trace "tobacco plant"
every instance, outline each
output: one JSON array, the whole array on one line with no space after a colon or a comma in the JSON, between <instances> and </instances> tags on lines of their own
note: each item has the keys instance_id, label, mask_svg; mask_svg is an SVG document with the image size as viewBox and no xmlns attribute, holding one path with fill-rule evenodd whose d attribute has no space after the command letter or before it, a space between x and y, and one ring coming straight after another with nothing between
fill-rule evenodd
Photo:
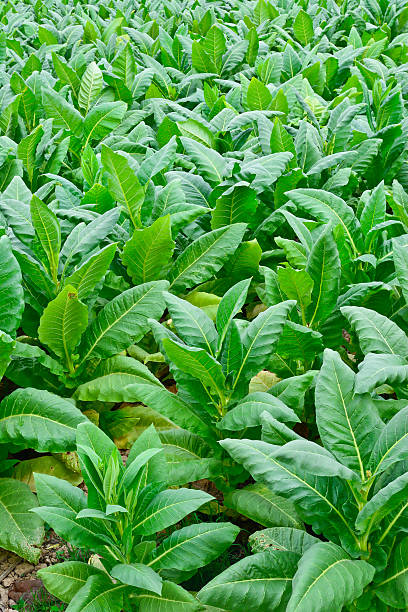
<instances>
[{"instance_id":1,"label":"tobacco plant","mask_svg":"<svg viewBox=\"0 0 408 612\"><path fill-rule=\"evenodd\" d=\"M203 491L185 488L167 489L167 471L160 440L152 426L140 436L131 449L124 468L119 451L110 439L91 423L85 423L77 428L77 447L88 495L68 483L48 475L36 475L36 485L40 506L34 509L59 535L74 545L86 546L96 554L92 564L76 561L67 561L38 572L48 590L63 601L69 603L67 610L85 610L90 606L120 612L123 608L145 610L152 606L159 607L172 599L174 606L184 601L194 603L195 598L177 584L196 574L199 568L214 560L232 544L240 529L229 523L200 523L174 529L156 545L156 534L167 530L213 498Z\"/></svg>"},{"instance_id":2,"label":"tobacco plant","mask_svg":"<svg viewBox=\"0 0 408 612\"><path fill-rule=\"evenodd\" d=\"M285 601L286 610L312 609L316 606L319 610L400 609L407 606L406 522L408 477L406 466L408 407L401 408L387 423L382 419L372 398L359 387L356 374L344 363L336 352L326 349L323 364L316 382L316 418L321 444L304 439L289 429L280 427L265 411L262 440L224 440L220 444L253 475L255 480L265 484L277 494L293 502L302 520L311 526L314 534L325 538L311 540L308 535L283 529L271 533L273 551L265 575L258 570L261 581L272 577L276 580L266 590L263 602L265 609L275 609ZM198 596L204 603L226 606L231 609L241 609L235 602L239 586L229 582L230 576L246 575L243 562L234 570L234 566L205 586ZM251 596L255 597L258 587L254 584Z\"/></svg>"}]
</instances>

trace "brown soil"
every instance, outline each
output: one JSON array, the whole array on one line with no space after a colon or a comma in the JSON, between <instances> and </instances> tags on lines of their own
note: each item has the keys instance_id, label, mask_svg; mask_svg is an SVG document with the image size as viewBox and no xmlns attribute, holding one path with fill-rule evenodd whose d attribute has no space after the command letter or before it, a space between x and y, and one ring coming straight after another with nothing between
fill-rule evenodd
<instances>
[{"instance_id":1,"label":"brown soil","mask_svg":"<svg viewBox=\"0 0 408 612\"><path fill-rule=\"evenodd\" d=\"M22 598L28 602L32 599L33 595L41 589L42 583L37 577L37 571L41 569L59 562L69 553L63 541L58 538L55 533L51 531L47 536L43 544L41 556L38 564L34 566L16 555L10 552L0 549L0 612L15 612L12 607L18 600Z\"/></svg>"}]
</instances>

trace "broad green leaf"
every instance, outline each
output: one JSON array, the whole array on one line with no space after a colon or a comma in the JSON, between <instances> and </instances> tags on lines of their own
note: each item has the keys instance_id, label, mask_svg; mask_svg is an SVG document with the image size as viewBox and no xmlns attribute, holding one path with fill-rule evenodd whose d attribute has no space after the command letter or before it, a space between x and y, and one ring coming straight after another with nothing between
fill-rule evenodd
<instances>
[{"instance_id":1,"label":"broad green leaf","mask_svg":"<svg viewBox=\"0 0 408 612\"><path fill-rule=\"evenodd\" d=\"M57 355L63 359L70 371L73 371L73 351L77 346L88 323L88 310L85 304L80 301L77 291L72 285L67 285L58 295L55 299L49 302L41 317L38 332L40 341L46 345Z\"/></svg>"},{"instance_id":2,"label":"broad green leaf","mask_svg":"<svg viewBox=\"0 0 408 612\"><path fill-rule=\"evenodd\" d=\"M123 597L128 587L118 583L114 584L107 575L101 575L97 574L89 577L84 586L77 592L67 608L67 612L101 612L105 611L114 612L119 612L123 607Z\"/></svg>"},{"instance_id":3,"label":"broad green leaf","mask_svg":"<svg viewBox=\"0 0 408 612\"><path fill-rule=\"evenodd\" d=\"M212 218L211 225L212 229L217 229L235 223L248 222L255 213L258 201L255 193L251 188L244 186L236 186L231 193L225 194L216 200L216 205L212 212Z\"/></svg>"},{"instance_id":4,"label":"broad green leaf","mask_svg":"<svg viewBox=\"0 0 408 612\"><path fill-rule=\"evenodd\" d=\"M279 421L277 419L267 412L262 412L260 420L261 420L262 432L261 437L262 441L268 442L270 444L283 445L290 441L298 439L300 438L290 427Z\"/></svg>"},{"instance_id":5,"label":"broad green leaf","mask_svg":"<svg viewBox=\"0 0 408 612\"><path fill-rule=\"evenodd\" d=\"M311 302L311 297L314 283L310 275L304 270L295 270L290 267L278 269L278 281L281 289L286 296L290 299L296 300L301 310L304 323L306 322L305 317L306 309Z\"/></svg>"},{"instance_id":6,"label":"broad green leaf","mask_svg":"<svg viewBox=\"0 0 408 612\"><path fill-rule=\"evenodd\" d=\"M11 357L16 345L16 341L8 334L1 330L0 331L0 381L4 374L10 361Z\"/></svg>"},{"instance_id":7,"label":"broad green leaf","mask_svg":"<svg viewBox=\"0 0 408 612\"><path fill-rule=\"evenodd\" d=\"M408 365L406 359L399 356L400 355L368 353L359 367L359 371L356 377L355 389L356 393L361 394L373 391L385 383L397 388L405 384L408 379Z\"/></svg>"},{"instance_id":8,"label":"broad green leaf","mask_svg":"<svg viewBox=\"0 0 408 612\"><path fill-rule=\"evenodd\" d=\"M165 299L168 310L177 333L184 342L189 345L206 350L210 355L214 355L217 344L218 335L214 325L210 318L201 309L185 300L179 298L169 293L165 293Z\"/></svg>"},{"instance_id":9,"label":"broad green leaf","mask_svg":"<svg viewBox=\"0 0 408 612\"><path fill-rule=\"evenodd\" d=\"M365 561L352 560L343 549L331 542L321 542L308 549L300 560L298 569L293 579L292 594L287 607L287 612L307 612L311 609L315 612L341 612L344 606L351 603L361 595L364 589L371 581L375 572L374 567Z\"/></svg>"},{"instance_id":10,"label":"broad green leaf","mask_svg":"<svg viewBox=\"0 0 408 612\"><path fill-rule=\"evenodd\" d=\"M261 425L261 415L266 411L280 421L292 423L298 422L299 420L296 414L292 409L288 407L279 399L270 394L258 391L251 393L242 399L238 404L231 408L217 425L218 428L225 430L237 431L246 429L248 427L256 427Z\"/></svg>"},{"instance_id":11,"label":"broad green leaf","mask_svg":"<svg viewBox=\"0 0 408 612\"><path fill-rule=\"evenodd\" d=\"M375 444L370 459L370 468L373 474L377 474L384 471L395 463L405 458L408 447L408 406L399 411L384 427Z\"/></svg>"},{"instance_id":12,"label":"broad green leaf","mask_svg":"<svg viewBox=\"0 0 408 612\"><path fill-rule=\"evenodd\" d=\"M145 189L141 186L137 177L124 156L113 151L108 147L103 144L102 149L101 158L104 169L108 172L109 176L108 183L109 190L116 201L123 206L135 227L140 227L141 223L140 218L140 213L145 197Z\"/></svg>"},{"instance_id":13,"label":"broad green leaf","mask_svg":"<svg viewBox=\"0 0 408 612\"><path fill-rule=\"evenodd\" d=\"M232 565L204 586L197 595L198 599L205 604L234 612L241 612L245 610L249 612L268 612L283 606L290 591L291 582L294 574L299 556L291 552L273 551L265 551L245 558Z\"/></svg>"},{"instance_id":14,"label":"broad green leaf","mask_svg":"<svg viewBox=\"0 0 408 612\"><path fill-rule=\"evenodd\" d=\"M216 183L220 183L225 175L226 169L226 161L218 152L190 138L182 137L180 139L187 154L191 160L195 163L200 175L202 175L204 179Z\"/></svg>"},{"instance_id":15,"label":"broad green leaf","mask_svg":"<svg viewBox=\"0 0 408 612\"><path fill-rule=\"evenodd\" d=\"M152 281L129 289L118 295L102 309L85 332L79 349L83 362L91 357L107 357L117 354L141 338L149 327L148 318L159 318L165 309L162 293L168 286L167 281Z\"/></svg>"},{"instance_id":16,"label":"broad green leaf","mask_svg":"<svg viewBox=\"0 0 408 612\"><path fill-rule=\"evenodd\" d=\"M316 370L310 370L304 374L287 378L276 383L267 391L276 397L277 397L296 412L303 407L305 395L314 382L317 372Z\"/></svg>"},{"instance_id":17,"label":"broad green leaf","mask_svg":"<svg viewBox=\"0 0 408 612\"><path fill-rule=\"evenodd\" d=\"M135 360L135 366L134 371L115 371L99 377L96 377L78 387L75 393L75 397L82 401L123 402L131 401L135 396L134 389L128 389L129 385L134 385L140 383L145 384L149 383L153 385L161 387L160 382L156 379L157 382L151 380L147 373L151 372L144 366Z\"/></svg>"},{"instance_id":18,"label":"broad green leaf","mask_svg":"<svg viewBox=\"0 0 408 612\"><path fill-rule=\"evenodd\" d=\"M270 139L270 143L271 153L275 153L289 151L296 159L296 152L292 136L288 132L285 128L281 120L277 116L274 120L273 126Z\"/></svg>"},{"instance_id":19,"label":"broad green leaf","mask_svg":"<svg viewBox=\"0 0 408 612\"><path fill-rule=\"evenodd\" d=\"M118 75L123 81L125 85L128 89L131 89L135 78L136 69L135 62L131 46L128 42L125 46L116 57L112 65L114 74Z\"/></svg>"},{"instance_id":20,"label":"broad green leaf","mask_svg":"<svg viewBox=\"0 0 408 612\"><path fill-rule=\"evenodd\" d=\"M95 62L91 62L87 67L82 77L78 97L78 105L83 110L85 115L87 114L92 104L98 96L102 89L103 81L103 76L101 71Z\"/></svg>"},{"instance_id":21,"label":"broad green leaf","mask_svg":"<svg viewBox=\"0 0 408 612\"><path fill-rule=\"evenodd\" d=\"M408 304L408 244L406 245L400 244L397 240L393 240L393 257L397 278L401 288L404 299Z\"/></svg>"},{"instance_id":22,"label":"broad green leaf","mask_svg":"<svg viewBox=\"0 0 408 612\"><path fill-rule=\"evenodd\" d=\"M234 388L240 382L248 381L253 376L266 367L277 343L287 317L295 302L293 301L286 301L271 307L257 316L249 325L246 330L243 340L243 358L235 379Z\"/></svg>"},{"instance_id":23,"label":"broad green leaf","mask_svg":"<svg viewBox=\"0 0 408 612\"><path fill-rule=\"evenodd\" d=\"M382 425L374 406L370 402L370 398L354 397L355 374L341 359L339 354L327 348L324 353L323 365L317 379L316 388L316 420L320 435L325 447L333 453L337 459L360 475L361 479L365 480L368 459Z\"/></svg>"},{"instance_id":24,"label":"broad green leaf","mask_svg":"<svg viewBox=\"0 0 408 612\"><path fill-rule=\"evenodd\" d=\"M408 561L408 537L405 537L399 541L391 556L391 558L381 578L380 582L375 585L375 592L382 602L389 606L400 609L405 609L408 605Z\"/></svg>"},{"instance_id":25,"label":"broad green leaf","mask_svg":"<svg viewBox=\"0 0 408 612\"><path fill-rule=\"evenodd\" d=\"M244 178L252 181L251 186L257 193L261 193L270 188L284 172L287 165L294 155L291 152L285 151L250 160L244 163L241 170Z\"/></svg>"},{"instance_id":26,"label":"broad green leaf","mask_svg":"<svg viewBox=\"0 0 408 612\"><path fill-rule=\"evenodd\" d=\"M225 383L225 378L221 368L221 364L217 361L203 349L199 348L189 347L178 343L166 337L163 341L163 345L167 355L172 362L182 371L198 379L221 397L223 394Z\"/></svg>"},{"instance_id":27,"label":"broad green leaf","mask_svg":"<svg viewBox=\"0 0 408 612\"><path fill-rule=\"evenodd\" d=\"M355 253L359 252L357 248L360 233L355 215L353 209L345 203L343 199L327 191L316 189L306 189L302 188L286 192L286 196L296 204L299 209L306 212L324 223L332 223L334 227L340 224L343 228L346 235Z\"/></svg>"},{"instance_id":28,"label":"broad green leaf","mask_svg":"<svg viewBox=\"0 0 408 612\"><path fill-rule=\"evenodd\" d=\"M187 121L179 122L177 124L178 129L181 135L185 137L189 137L210 148L215 148L215 141L213 133L204 125L193 119L188 119Z\"/></svg>"},{"instance_id":29,"label":"broad green leaf","mask_svg":"<svg viewBox=\"0 0 408 612\"><path fill-rule=\"evenodd\" d=\"M32 222L38 239L42 249L47 259L49 270L54 281L56 283L60 248L61 246L61 234L59 222L54 212L43 202L35 195L33 195L30 206Z\"/></svg>"},{"instance_id":30,"label":"broad green leaf","mask_svg":"<svg viewBox=\"0 0 408 612\"><path fill-rule=\"evenodd\" d=\"M218 306L216 320L217 330L219 335L218 350L222 347L223 342L228 331L231 322L236 314L240 312L245 303L250 284L252 279L246 279L239 282L229 289L224 295Z\"/></svg>"},{"instance_id":31,"label":"broad green leaf","mask_svg":"<svg viewBox=\"0 0 408 612\"><path fill-rule=\"evenodd\" d=\"M294 506L290 501L273 493L267 486L256 483L228 493L224 498L224 505L256 522L266 527L280 526L301 529L302 525Z\"/></svg>"},{"instance_id":32,"label":"broad green leaf","mask_svg":"<svg viewBox=\"0 0 408 612\"><path fill-rule=\"evenodd\" d=\"M138 402L142 402L179 426L186 428L193 432L207 437L211 437L212 431L209 426L208 421L202 413L197 413L192 406L175 394L160 386L147 383L138 383L129 385L124 390L124 394L127 398L127 401Z\"/></svg>"},{"instance_id":33,"label":"broad green leaf","mask_svg":"<svg viewBox=\"0 0 408 612\"><path fill-rule=\"evenodd\" d=\"M189 592L173 582L168 582L164 581L161 596L151 593L145 593L137 596L137 601L140 602L140 612L200 612L203 606Z\"/></svg>"},{"instance_id":34,"label":"broad green leaf","mask_svg":"<svg viewBox=\"0 0 408 612\"><path fill-rule=\"evenodd\" d=\"M226 550L235 541L240 529L230 523L219 523L204 523L187 526L173 532L169 537L165 539L155 551L154 559L148 565L156 569L178 569L184 571L195 570L211 562Z\"/></svg>"},{"instance_id":35,"label":"broad green leaf","mask_svg":"<svg viewBox=\"0 0 408 612\"><path fill-rule=\"evenodd\" d=\"M324 529L327 534L332 533L336 538L340 527L342 537L348 542L355 540L354 534L346 518L336 506L338 499L346 497L347 489L337 477L316 477L293 463L289 466L288 462L283 458L275 457L275 452L280 448L261 441L251 440L239 440L227 439L220 442L221 446L227 450L234 460L241 464L253 477L257 481L265 484L276 494L292 501L295 505L300 518L313 526L314 531Z\"/></svg>"},{"instance_id":36,"label":"broad green leaf","mask_svg":"<svg viewBox=\"0 0 408 612\"><path fill-rule=\"evenodd\" d=\"M43 136L44 131L41 125L39 125L27 136L20 141L17 148L18 159L21 159L29 177L30 184L33 184L33 177L37 162L37 157L36 152L37 146Z\"/></svg>"},{"instance_id":37,"label":"broad green leaf","mask_svg":"<svg viewBox=\"0 0 408 612\"><path fill-rule=\"evenodd\" d=\"M295 360L300 360L303 362L313 361L316 356L320 354L323 350L323 335L307 326L296 324L291 321L287 321L284 327L277 346L276 351L277 355L286 359Z\"/></svg>"},{"instance_id":38,"label":"broad green leaf","mask_svg":"<svg viewBox=\"0 0 408 612\"><path fill-rule=\"evenodd\" d=\"M395 354L404 357L408 357L408 339L405 333L392 321L381 314L367 308L352 306L345 306L340 309L341 311L357 334L363 354L372 353Z\"/></svg>"},{"instance_id":39,"label":"broad green leaf","mask_svg":"<svg viewBox=\"0 0 408 612\"><path fill-rule=\"evenodd\" d=\"M27 485L17 480L9 478L0 478L0 519L2 527L0 534L0 544L2 548L12 551L21 557L34 564L38 563L41 551L40 549L44 534L43 521L29 511L38 505L36 498Z\"/></svg>"},{"instance_id":40,"label":"broad green leaf","mask_svg":"<svg viewBox=\"0 0 408 612\"><path fill-rule=\"evenodd\" d=\"M65 286L69 285L73 286L76 290L79 300L83 300L91 295L96 286L104 277L114 257L117 246L116 244L111 244L101 249L97 254L93 255L75 270L75 272L65 280Z\"/></svg>"},{"instance_id":41,"label":"broad green leaf","mask_svg":"<svg viewBox=\"0 0 408 612\"><path fill-rule=\"evenodd\" d=\"M131 239L126 242L123 250L122 261L135 284L139 284L159 279L163 274L171 258L175 244L172 238L170 215L166 215L157 219L152 225L143 229L136 229Z\"/></svg>"},{"instance_id":42,"label":"broad green leaf","mask_svg":"<svg viewBox=\"0 0 408 612\"><path fill-rule=\"evenodd\" d=\"M212 62L216 67L220 67L221 60L224 53L226 49L226 45L224 33L217 25L213 25L208 31L202 43L204 49L210 58Z\"/></svg>"},{"instance_id":43,"label":"broad green leaf","mask_svg":"<svg viewBox=\"0 0 408 612\"><path fill-rule=\"evenodd\" d=\"M247 107L251 110L266 110L270 107L272 100L272 95L266 85L257 79L254 76L251 80L247 90L247 99L246 97Z\"/></svg>"},{"instance_id":44,"label":"broad green leaf","mask_svg":"<svg viewBox=\"0 0 408 612\"><path fill-rule=\"evenodd\" d=\"M375 226L385 221L386 205L384 182L381 182L372 192L363 209L360 218L360 222L362 231L367 240L370 241L368 234Z\"/></svg>"},{"instance_id":45,"label":"broad green leaf","mask_svg":"<svg viewBox=\"0 0 408 612\"><path fill-rule=\"evenodd\" d=\"M77 424L87 421L86 417L77 409L73 403L47 391L30 388L16 390L2 400L0 404L0 442L11 443L35 449L39 452L63 452L75 449L75 436Z\"/></svg>"},{"instance_id":46,"label":"broad green leaf","mask_svg":"<svg viewBox=\"0 0 408 612\"><path fill-rule=\"evenodd\" d=\"M275 242L284 252L287 260L289 264L295 268L302 269L306 268L307 262L307 252L303 245L295 240L291 240L284 238L280 237L276 237Z\"/></svg>"},{"instance_id":47,"label":"broad green leaf","mask_svg":"<svg viewBox=\"0 0 408 612\"><path fill-rule=\"evenodd\" d=\"M304 470L313 475L320 476L337 476L346 480L354 480L358 481L358 476L351 470L335 460L334 456L325 448L309 440L297 439L288 441L285 445L277 448L273 455L277 460L283 462L290 467L296 470L300 471Z\"/></svg>"},{"instance_id":48,"label":"broad green leaf","mask_svg":"<svg viewBox=\"0 0 408 612\"><path fill-rule=\"evenodd\" d=\"M193 242L181 253L172 266L169 276L170 283L170 287L174 293L179 293L209 279L216 274L238 247L242 239L246 229L246 224L239 223L212 231L205 234Z\"/></svg>"},{"instance_id":49,"label":"broad green leaf","mask_svg":"<svg viewBox=\"0 0 408 612\"><path fill-rule=\"evenodd\" d=\"M175 490L169 489L161 492L156 495L141 515L139 515L133 526L134 532L140 535L150 535L162 530L176 523L189 514L195 511L204 504L212 500L213 497L202 491L191 489L185 489L181 488Z\"/></svg>"},{"instance_id":50,"label":"broad green leaf","mask_svg":"<svg viewBox=\"0 0 408 612\"><path fill-rule=\"evenodd\" d=\"M275 550L279 550L293 552L301 555L319 540L303 530L289 527L273 527L267 529L255 532L249 538L249 542L252 552L257 553L267 549L270 547Z\"/></svg>"},{"instance_id":51,"label":"broad green leaf","mask_svg":"<svg viewBox=\"0 0 408 612\"><path fill-rule=\"evenodd\" d=\"M80 113L76 109L54 90L42 89L42 97L44 109L47 116L53 120L55 127L61 128L70 132L79 138L82 136L83 128L83 119Z\"/></svg>"},{"instance_id":52,"label":"broad green leaf","mask_svg":"<svg viewBox=\"0 0 408 612\"><path fill-rule=\"evenodd\" d=\"M408 479L408 472L398 477L387 485L374 494L359 513L356 520L356 528L361 532L365 531L371 522L379 523L386 516L391 519L394 511L402 505L403 509L407 503Z\"/></svg>"},{"instance_id":53,"label":"broad green leaf","mask_svg":"<svg viewBox=\"0 0 408 612\"><path fill-rule=\"evenodd\" d=\"M104 550L105 546L113 543L111 538L105 534L100 522L96 519L90 518L77 518L77 513L64 508L60 508L44 506L33 508L33 512L51 526L54 531L62 538L75 546L85 546L97 551Z\"/></svg>"},{"instance_id":54,"label":"broad green leaf","mask_svg":"<svg viewBox=\"0 0 408 612\"><path fill-rule=\"evenodd\" d=\"M295 35L299 42L303 45L307 45L313 39L314 35L313 21L309 14L302 9L300 9L293 23L293 30Z\"/></svg>"},{"instance_id":55,"label":"broad green leaf","mask_svg":"<svg viewBox=\"0 0 408 612\"><path fill-rule=\"evenodd\" d=\"M138 171L138 176L143 185L160 173L173 163L177 147L177 142L175 137L172 137L169 142L142 162Z\"/></svg>"},{"instance_id":56,"label":"broad green leaf","mask_svg":"<svg viewBox=\"0 0 408 612\"><path fill-rule=\"evenodd\" d=\"M90 576L97 575L104 575L101 570L90 564L78 561L65 561L39 570L38 574L48 591L53 595L65 603L69 603L79 590L83 587Z\"/></svg>"},{"instance_id":57,"label":"broad green leaf","mask_svg":"<svg viewBox=\"0 0 408 612\"><path fill-rule=\"evenodd\" d=\"M192 65L195 70L200 73L211 73L218 74L217 66L214 63L210 56L205 49L202 43L198 41L192 41Z\"/></svg>"},{"instance_id":58,"label":"broad green leaf","mask_svg":"<svg viewBox=\"0 0 408 612\"><path fill-rule=\"evenodd\" d=\"M340 260L335 240L334 240L331 227L329 225L312 247L308 259L306 270L313 282L313 288L311 296L312 303L309 309L310 314L309 319L310 326L325 320L331 314L335 307L339 293L341 270Z\"/></svg>"},{"instance_id":59,"label":"broad green leaf","mask_svg":"<svg viewBox=\"0 0 408 612\"><path fill-rule=\"evenodd\" d=\"M123 119L127 109L126 103L121 101L116 101L114 102L103 102L94 106L87 115L83 124L83 128L86 139L85 146L94 140L101 140L119 126Z\"/></svg>"},{"instance_id":60,"label":"broad green leaf","mask_svg":"<svg viewBox=\"0 0 408 612\"><path fill-rule=\"evenodd\" d=\"M66 481L48 474L35 474L35 485L39 504L43 506L52 506L72 511L76 514L85 508L87 504L87 499L85 494L82 490Z\"/></svg>"},{"instance_id":61,"label":"broad green leaf","mask_svg":"<svg viewBox=\"0 0 408 612\"><path fill-rule=\"evenodd\" d=\"M54 68L57 75L61 82L70 86L75 97L77 97L80 86L80 81L75 71L65 62L61 56L53 52L52 57Z\"/></svg>"},{"instance_id":62,"label":"broad green leaf","mask_svg":"<svg viewBox=\"0 0 408 612\"><path fill-rule=\"evenodd\" d=\"M14 336L20 324L24 308L24 297L22 285L22 279L20 267L13 253L11 241L6 235L0 236L0 285L1 289L0 294L0 329L6 334ZM3 336L2 345L7 344L5 335Z\"/></svg>"},{"instance_id":63,"label":"broad green leaf","mask_svg":"<svg viewBox=\"0 0 408 612\"><path fill-rule=\"evenodd\" d=\"M113 578L115 578L121 582L141 589L147 590L160 595L162 590L162 579L158 574L149 567L141 563L132 563L130 564L118 564L113 567L110 573Z\"/></svg>"}]
</instances>

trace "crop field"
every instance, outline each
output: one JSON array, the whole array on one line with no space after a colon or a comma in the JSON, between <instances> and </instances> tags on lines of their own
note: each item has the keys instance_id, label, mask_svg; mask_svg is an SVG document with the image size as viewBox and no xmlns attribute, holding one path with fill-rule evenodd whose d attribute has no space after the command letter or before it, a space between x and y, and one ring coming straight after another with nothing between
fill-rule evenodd
<instances>
[{"instance_id":1,"label":"crop field","mask_svg":"<svg viewBox=\"0 0 408 612\"><path fill-rule=\"evenodd\" d=\"M389 612L408 609L408 0L2 0L0 10L0 611L30 612Z\"/></svg>"}]
</instances>

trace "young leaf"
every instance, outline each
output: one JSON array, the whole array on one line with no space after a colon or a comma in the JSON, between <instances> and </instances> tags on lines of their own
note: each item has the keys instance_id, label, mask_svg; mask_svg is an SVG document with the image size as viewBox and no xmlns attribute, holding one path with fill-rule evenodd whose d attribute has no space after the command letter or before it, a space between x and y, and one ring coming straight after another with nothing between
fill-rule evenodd
<instances>
[{"instance_id":1,"label":"young leaf","mask_svg":"<svg viewBox=\"0 0 408 612\"><path fill-rule=\"evenodd\" d=\"M30 206L32 222L41 247L46 256L50 273L55 283L57 282L57 276L58 264L61 242L61 235L59 222L55 214L35 195L33 195Z\"/></svg>"},{"instance_id":2,"label":"young leaf","mask_svg":"<svg viewBox=\"0 0 408 612\"><path fill-rule=\"evenodd\" d=\"M331 226L329 225L326 230L322 233L311 249L306 268L307 273L313 281L312 300L312 304L309 310L310 314L309 319L310 326L325 320L331 314L335 307L339 293L341 270L340 261L336 243L333 237Z\"/></svg>"},{"instance_id":3,"label":"young leaf","mask_svg":"<svg viewBox=\"0 0 408 612\"><path fill-rule=\"evenodd\" d=\"M88 323L88 310L85 304L80 301L76 289L71 285L67 285L54 300L50 301L43 313L40 320L40 324L38 329L39 339L45 344L57 355L64 360L70 371L73 371L73 351L77 346Z\"/></svg>"},{"instance_id":4,"label":"young leaf","mask_svg":"<svg viewBox=\"0 0 408 612\"><path fill-rule=\"evenodd\" d=\"M78 97L78 104L86 116L92 104L101 91L103 83L103 76L101 71L95 62L91 62L87 67L82 77Z\"/></svg>"},{"instance_id":5,"label":"young leaf","mask_svg":"<svg viewBox=\"0 0 408 612\"><path fill-rule=\"evenodd\" d=\"M250 110L266 110L270 107L272 100L272 96L270 92L266 86L260 81L254 77L250 81L247 92L247 105Z\"/></svg>"},{"instance_id":6,"label":"young leaf","mask_svg":"<svg viewBox=\"0 0 408 612\"><path fill-rule=\"evenodd\" d=\"M314 33L313 22L309 14L308 14L301 8L294 21L293 26L293 30L295 35L299 42L303 45L307 45L314 37Z\"/></svg>"},{"instance_id":7,"label":"young leaf","mask_svg":"<svg viewBox=\"0 0 408 612\"><path fill-rule=\"evenodd\" d=\"M102 148L101 158L104 169L109 173L108 185L110 192L117 202L123 206L130 218L134 227L140 227L141 223L140 218L140 211L144 201L145 195L145 189L141 186L137 177L124 156L114 152L108 147L103 144Z\"/></svg>"},{"instance_id":8,"label":"young leaf","mask_svg":"<svg viewBox=\"0 0 408 612\"><path fill-rule=\"evenodd\" d=\"M166 215L157 219L152 225L143 229L136 229L131 239L127 241L124 247L122 257L122 261L135 284L139 284L150 281L157 280L161 277L168 264L174 249L175 244L172 238L170 215Z\"/></svg>"}]
</instances>

